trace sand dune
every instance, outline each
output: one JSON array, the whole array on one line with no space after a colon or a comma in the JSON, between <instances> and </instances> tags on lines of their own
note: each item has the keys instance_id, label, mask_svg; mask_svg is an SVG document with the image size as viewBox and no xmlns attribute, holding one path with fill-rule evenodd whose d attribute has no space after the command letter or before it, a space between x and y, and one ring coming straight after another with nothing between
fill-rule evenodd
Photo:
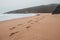
<instances>
[{"instance_id":1,"label":"sand dune","mask_svg":"<svg viewBox=\"0 0 60 40\"><path fill-rule=\"evenodd\" d=\"M38 16L37 15L32 17L28 17L20 19L16 19L2 22L0 22L0 40L60 40L60 14L55 15L47 14L40 14L42 15Z\"/></svg>"}]
</instances>

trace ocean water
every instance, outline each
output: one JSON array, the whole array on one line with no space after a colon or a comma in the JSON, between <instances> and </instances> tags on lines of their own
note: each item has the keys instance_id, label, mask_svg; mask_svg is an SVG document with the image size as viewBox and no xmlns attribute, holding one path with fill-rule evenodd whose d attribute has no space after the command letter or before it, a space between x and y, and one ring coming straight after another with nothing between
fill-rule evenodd
<instances>
[{"instance_id":1,"label":"ocean water","mask_svg":"<svg viewBox=\"0 0 60 40\"><path fill-rule=\"evenodd\" d=\"M0 12L0 21L10 20L13 19L26 17L34 16L37 15L32 13L26 14L1 14Z\"/></svg>"}]
</instances>

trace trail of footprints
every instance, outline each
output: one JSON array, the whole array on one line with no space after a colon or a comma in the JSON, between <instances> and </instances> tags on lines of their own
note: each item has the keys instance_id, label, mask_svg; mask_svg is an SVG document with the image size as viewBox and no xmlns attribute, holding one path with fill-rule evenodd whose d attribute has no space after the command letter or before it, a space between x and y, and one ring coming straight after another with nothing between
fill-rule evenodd
<instances>
[{"instance_id":1,"label":"trail of footprints","mask_svg":"<svg viewBox=\"0 0 60 40\"><path fill-rule=\"evenodd\" d=\"M9 28L9 30L13 31L13 29L15 29L16 28L16 26L20 26L24 24L19 24L11 28ZM11 36L13 36L14 34L19 33L20 31L17 31L10 34L9 36L11 37ZM33 20L29 20L28 23L30 23L30 24L35 24L32 22ZM27 26L25 27L28 30L31 26ZM35 18L36 19L36 21L33 22L38 22L39 21L38 18ZM37 20L38 20L38 21Z\"/></svg>"},{"instance_id":2,"label":"trail of footprints","mask_svg":"<svg viewBox=\"0 0 60 40\"><path fill-rule=\"evenodd\" d=\"M14 32L9 35L10 37L19 32L21 31L17 31L15 32ZM15 26L8 29L11 30L11 31L15 29L17 27ZM28 30L31 26L26 26L25 28ZM24 24L19 24L16 26L20 26ZM31 21L28 21L29 24L32 20L29 20ZM31 24L33 24L32 22Z\"/></svg>"}]
</instances>

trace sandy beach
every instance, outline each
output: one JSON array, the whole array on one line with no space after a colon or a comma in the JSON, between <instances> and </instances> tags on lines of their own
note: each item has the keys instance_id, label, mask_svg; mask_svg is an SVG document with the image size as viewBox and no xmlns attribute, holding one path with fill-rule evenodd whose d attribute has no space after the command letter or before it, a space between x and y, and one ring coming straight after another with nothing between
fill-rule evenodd
<instances>
[{"instance_id":1,"label":"sandy beach","mask_svg":"<svg viewBox=\"0 0 60 40\"><path fill-rule=\"evenodd\" d=\"M47 13L43 14L40 14L38 17L38 15L30 17L20 18L22 19L16 19L5 21L0 22L0 40L60 40L60 14L58 14L52 15L51 13L45 14Z\"/></svg>"}]
</instances>

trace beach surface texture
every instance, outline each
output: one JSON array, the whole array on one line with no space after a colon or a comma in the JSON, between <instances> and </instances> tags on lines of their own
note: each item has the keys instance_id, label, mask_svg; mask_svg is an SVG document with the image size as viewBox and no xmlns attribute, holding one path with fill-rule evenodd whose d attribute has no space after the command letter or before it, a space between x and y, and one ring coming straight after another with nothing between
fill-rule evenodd
<instances>
[{"instance_id":1,"label":"beach surface texture","mask_svg":"<svg viewBox=\"0 0 60 40\"><path fill-rule=\"evenodd\" d=\"M47 13L43 14L45 13L38 15L30 17L21 18L10 20L0 22L0 40L60 40L60 14L56 14L52 15L51 13L45 14Z\"/></svg>"}]
</instances>

